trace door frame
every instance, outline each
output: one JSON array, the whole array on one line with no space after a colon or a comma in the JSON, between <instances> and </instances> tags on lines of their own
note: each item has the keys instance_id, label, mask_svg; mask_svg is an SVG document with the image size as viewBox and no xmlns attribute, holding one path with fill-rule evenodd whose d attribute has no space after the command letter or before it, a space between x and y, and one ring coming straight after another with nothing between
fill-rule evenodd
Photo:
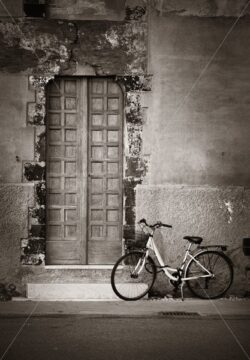
<instances>
[{"instance_id":1,"label":"door frame","mask_svg":"<svg viewBox=\"0 0 250 360\"><path fill-rule=\"evenodd\" d=\"M85 154L85 165L81 170L85 175L86 180L84 186L80 188L81 205L80 208L81 213L80 217L81 221L81 229L85 221L85 229L82 229L81 246L82 250L80 264L68 264L74 266L102 266L107 264L97 264L93 265L88 263L88 250L89 228L88 220L90 211L89 202L88 186L89 166L89 112L89 85L90 79L101 78L103 77L75 76L65 76L63 75L55 78L70 79L76 79L79 87L79 97L81 97L81 101L79 103L79 109L77 118L85 119L85 124L83 126L83 121L78 122L81 124L79 133L81 145L81 149L84 144L84 142L82 134L84 131L82 127L85 126L86 130L85 140L87 144L87 151L82 151L82 155ZM119 213L121 217L119 227L119 235L120 255L123 251L123 233L124 211L124 188L123 184L124 176L124 159L125 155L124 148L124 125L125 101L124 90L118 81L117 82L113 76L106 76L103 78L113 80L119 87L121 91L121 100L122 104L121 113L121 135L120 139L122 144L121 143L122 154L119 161L119 178L121 193L120 192L121 201L119 207ZM46 124L46 142L48 141L47 137L48 133L48 124ZM48 202L46 199L46 214L48 211ZM46 250L46 255L45 259L47 264L48 258L48 254ZM46 231L47 233L48 222L46 220ZM48 166L48 159L46 154L46 161ZM48 179L46 171L46 182ZM48 240L47 235L46 237L46 243ZM49 264L53 266L57 264ZM48 100L47 103L47 107L48 107ZM47 108L46 113L49 109Z\"/></svg>"}]
</instances>

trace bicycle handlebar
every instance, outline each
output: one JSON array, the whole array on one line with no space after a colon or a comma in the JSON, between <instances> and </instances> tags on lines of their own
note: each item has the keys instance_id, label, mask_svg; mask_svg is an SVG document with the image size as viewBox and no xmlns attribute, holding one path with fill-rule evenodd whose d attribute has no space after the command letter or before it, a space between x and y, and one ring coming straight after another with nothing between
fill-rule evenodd
<instances>
[{"instance_id":1,"label":"bicycle handlebar","mask_svg":"<svg viewBox=\"0 0 250 360\"><path fill-rule=\"evenodd\" d=\"M160 221L158 221L154 224L153 225L149 225L146 220L147 219L142 218L144 219L142 219L137 223L139 224L143 223L147 226L153 229L163 227L172 228L172 225L165 224Z\"/></svg>"}]
</instances>

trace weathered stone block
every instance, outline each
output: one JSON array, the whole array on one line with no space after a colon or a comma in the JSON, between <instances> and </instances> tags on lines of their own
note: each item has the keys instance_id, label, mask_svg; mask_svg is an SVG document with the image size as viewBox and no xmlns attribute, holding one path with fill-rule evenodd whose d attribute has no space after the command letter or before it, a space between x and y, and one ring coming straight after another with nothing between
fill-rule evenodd
<instances>
[{"instance_id":1,"label":"weathered stone block","mask_svg":"<svg viewBox=\"0 0 250 360\"><path fill-rule=\"evenodd\" d=\"M22 239L21 246L21 263L24 265L40 265L44 262L45 256L45 238L35 239L30 238L26 239Z\"/></svg>"},{"instance_id":2,"label":"weathered stone block","mask_svg":"<svg viewBox=\"0 0 250 360\"><path fill-rule=\"evenodd\" d=\"M36 162L28 162L24 164L24 178L28 181L41 181L45 180L45 163L43 162L38 163Z\"/></svg>"}]
</instances>

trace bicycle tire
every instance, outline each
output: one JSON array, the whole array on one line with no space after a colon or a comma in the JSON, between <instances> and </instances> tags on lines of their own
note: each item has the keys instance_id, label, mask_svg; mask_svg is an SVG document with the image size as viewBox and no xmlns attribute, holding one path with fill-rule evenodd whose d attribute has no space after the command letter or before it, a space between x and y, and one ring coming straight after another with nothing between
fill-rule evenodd
<instances>
[{"instance_id":1,"label":"bicycle tire","mask_svg":"<svg viewBox=\"0 0 250 360\"><path fill-rule=\"evenodd\" d=\"M186 282L189 289L192 294L200 298L205 299L214 299L222 297L226 293L230 287L233 281L233 268L231 260L223 253L218 251L210 250L206 250L195 255L194 258L197 260L214 275L212 278L201 278L193 280L187 280ZM187 267L185 273L185 277L204 275L205 273L197 264L194 260L191 260Z\"/></svg>"},{"instance_id":2,"label":"bicycle tire","mask_svg":"<svg viewBox=\"0 0 250 360\"><path fill-rule=\"evenodd\" d=\"M154 262L151 257L147 257L144 265L141 272L138 274L134 273L135 267L139 261L143 261L143 257L145 256L145 252L141 251L132 251L120 257L115 264L112 270L111 277L111 283L113 290L118 297L123 300L129 301L133 301L138 300L142 298L149 292L153 285L156 277L156 267Z\"/></svg>"}]
</instances>

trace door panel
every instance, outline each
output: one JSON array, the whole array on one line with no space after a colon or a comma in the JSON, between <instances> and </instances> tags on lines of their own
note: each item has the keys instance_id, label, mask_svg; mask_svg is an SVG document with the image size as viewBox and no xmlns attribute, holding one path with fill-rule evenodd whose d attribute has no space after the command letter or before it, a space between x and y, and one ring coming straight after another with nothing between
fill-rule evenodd
<instances>
[{"instance_id":1,"label":"door panel","mask_svg":"<svg viewBox=\"0 0 250 360\"><path fill-rule=\"evenodd\" d=\"M92 79L89 83L89 160L88 167L89 171L88 192L89 207L88 216L88 264L113 264L121 253L122 202L122 153L123 149L122 138L123 131L122 124L123 95L119 86L110 79L101 78L99 79Z\"/></svg>"},{"instance_id":2,"label":"door panel","mask_svg":"<svg viewBox=\"0 0 250 360\"><path fill-rule=\"evenodd\" d=\"M48 87L47 134L47 223L46 262L49 264L82 264L86 263L86 226L87 212L86 214L87 193L86 189L87 183L87 156L86 152L87 134L87 81L85 80L66 78L61 78L52 82Z\"/></svg>"}]
</instances>

